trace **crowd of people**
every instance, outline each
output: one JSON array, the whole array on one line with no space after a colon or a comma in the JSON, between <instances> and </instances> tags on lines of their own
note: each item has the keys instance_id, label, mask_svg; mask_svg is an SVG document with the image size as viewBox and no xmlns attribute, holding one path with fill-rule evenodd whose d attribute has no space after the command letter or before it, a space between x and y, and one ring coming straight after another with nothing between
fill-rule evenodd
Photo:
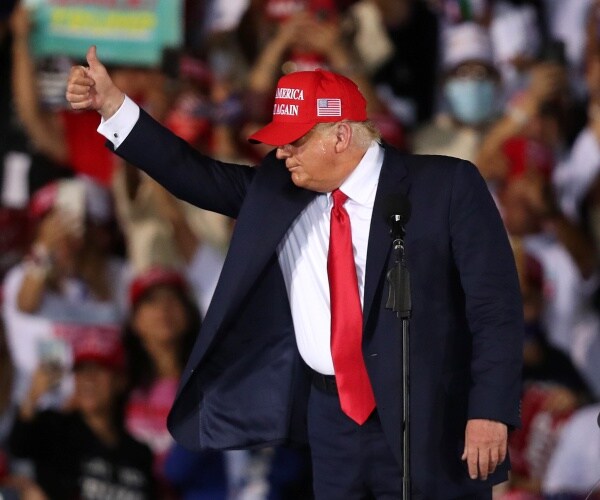
<instances>
[{"instance_id":1,"label":"crowd of people","mask_svg":"<svg viewBox=\"0 0 600 500\"><path fill-rule=\"evenodd\" d=\"M110 66L113 81L143 109L202 152L223 161L254 164L271 148L245 139L270 120L277 78L295 71L325 68L352 78L366 98L369 117L378 127L384 141L407 152L453 156L473 162L484 177L501 213L517 263L526 324L521 415L523 424L508 437L512 469L510 480L496 489L495 496L507 499L584 499L600 479L600 308L600 0L186 0L185 5L185 43L165 51L161 67ZM11 0L0 5L0 272L3 280L0 343L0 490L5 498L43 499L88 498L243 499L311 499L309 458L304 450L277 448L256 451L190 452L173 441L166 428L166 418L176 394L178 380L216 285L234 221L177 200L154 181L111 153L95 130L100 120L98 113L70 111L64 98L68 70L73 62L61 56L34 60L28 41L34 25L25 6Z\"/></svg>"}]
</instances>

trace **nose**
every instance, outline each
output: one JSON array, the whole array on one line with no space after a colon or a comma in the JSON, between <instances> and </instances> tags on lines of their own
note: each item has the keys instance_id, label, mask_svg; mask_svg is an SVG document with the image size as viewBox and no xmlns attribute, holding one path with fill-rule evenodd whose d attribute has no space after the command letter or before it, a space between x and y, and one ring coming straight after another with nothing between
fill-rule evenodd
<instances>
[{"instance_id":1,"label":"nose","mask_svg":"<svg viewBox=\"0 0 600 500\"><path fill-rule=\"evenodd\" d=\"M291 155L291 153L289 145L283 145L285 146L281 146L277 147L276 153L276 157L281 160L289 158Z\"/></svg>"}]
</instances>

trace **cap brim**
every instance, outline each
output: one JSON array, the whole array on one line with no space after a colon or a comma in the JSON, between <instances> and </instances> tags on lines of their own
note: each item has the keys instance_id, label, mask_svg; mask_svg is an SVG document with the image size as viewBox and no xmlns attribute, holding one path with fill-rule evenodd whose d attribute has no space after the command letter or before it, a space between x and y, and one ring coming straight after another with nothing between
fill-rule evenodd
<instances>
[{"instance_id":1,"label":"cap brim","mask_svg":"<svg viewBox=\"0 0 600 500\"><path fill-rule=\"evenodd\" d=\"M262 143L274 146L281 146L292 143L299 139L307 133L314 127L315 123L294 123L272 122L251 135L247 140L251 143Z\"/></svg>"}]
</instances>

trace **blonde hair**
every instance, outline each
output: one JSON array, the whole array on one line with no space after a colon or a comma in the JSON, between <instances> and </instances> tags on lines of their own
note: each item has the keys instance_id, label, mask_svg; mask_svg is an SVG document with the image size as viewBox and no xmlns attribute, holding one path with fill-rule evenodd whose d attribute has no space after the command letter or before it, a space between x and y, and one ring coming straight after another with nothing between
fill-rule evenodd
<instances>
[{"instance_id":1,"label":"blonde hair","mask_svg":"<svg viewBox=\"0 0 600 500\"><path fill-rule=\"evenodd\" d=\"M381 134L375 125L371 120L361 121L353 121L343 120L342 122L347 123L352 129L352 144L357 147L364 149L368 148L372 141L381 142ZM324 123L319 123L314 126L312 130L320 133L333 126L341 122L326 122Z\"/></svg>"},{"instance_id":2,"label":"blonde hair","mask_svg":"<svg viewBox=\"0 0 600 500\"><path fill-rule=\"evenodd\" d=\"M372 121L367 120L360 122L348 122L352 128L353 134L353 143L359 147L364 148L368 148L373 140L381 144L381 133Z\"/></svg>"}]
</instances>

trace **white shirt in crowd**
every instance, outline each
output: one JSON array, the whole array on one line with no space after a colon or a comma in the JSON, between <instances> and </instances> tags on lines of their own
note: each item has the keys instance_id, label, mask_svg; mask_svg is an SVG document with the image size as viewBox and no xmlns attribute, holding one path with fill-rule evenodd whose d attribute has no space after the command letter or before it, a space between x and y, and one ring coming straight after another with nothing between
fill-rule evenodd
<instances>
[{"instance_id":1,"label":"white shirt in crowd","mask_svg":"<svg viewBox=\"0 0 600 500\"><path fill-rule=\"evenodd\" d=\"M597 422L600 405L594 404L583 408L574 413L563 428L542 483L542 490L545 495L561 494L576 494L585 497L594 486L598 487L597 483L600 479L600 430Z\"/></svg>"},{"instance_id":2,"label":"white shirt in crowd","mask_svg":"<svg viewBox=\"0 0 600 500\"><path fill-rule=\"evenodd\" d=\"M86 292L87 288L80 280L72 279L67 281L61 293L50 290L45 291L39 310L35 314L23 313L17 305L17 297L25 276L25 264L20 264L10 269L3 281L3 315L5 323L7 342L16 371L15 386L18 400L22 400L29 387L32 374L46 356L68 369L71 363L71 349L66 337L62 336L70 327L87 326L101 326L119 331L125 317L126 307L125 291L129 280L127 268L120 259L112 259L108 267L109 281L113 286L112 300L103 302L97 300ZM72 392L72 382L69 377L63 377L62 383L54 390L47 393L41 401L41 407L54 407L60 405Z\"/></svg>"},{"instance_id":3,"label":"white shirt in crowd","mask_svg":"<svg viewBox=\"0 0 600 500\"><path fill-rule=\"evenodd\" d=\"M569 154L557 164L553 172L553 183L560 207L563 213L573 221L579 221L581 204L592 184L600 173L600 145L595 133L588 127L581 131L575 141Z\"/></svg>"}]
</instances>

